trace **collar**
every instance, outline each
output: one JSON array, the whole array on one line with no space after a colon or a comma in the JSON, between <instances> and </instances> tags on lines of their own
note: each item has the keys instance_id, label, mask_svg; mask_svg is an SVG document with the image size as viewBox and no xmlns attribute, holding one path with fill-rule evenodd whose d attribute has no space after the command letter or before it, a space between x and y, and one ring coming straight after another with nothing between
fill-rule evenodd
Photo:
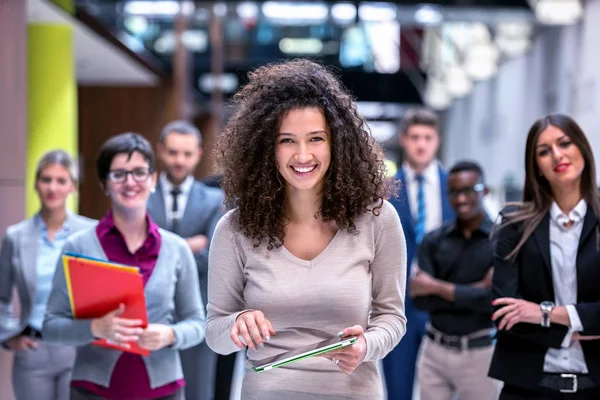
<instances>
[{"instance_id":1,"label":"collar","mask_svg":"<svg viewBox=\"0 0 600 400\"><path fill-rule=\"evenodd\" d=\"M105 236L111 233L117 233L121 234L115 224L112 211L110 208L105 217L100 220L97 226L97 233L100 238ZM147 226L147 235L156 238L160 237L159 228L154 222L148 213L146 214Z\"/></svg>"},{"instance_id":2,"label":"collar","mask_svg":"<svg viewBox=\"0 0 600 400\"><path fill-rule=\"evenodd\" d=\"M170 194L171 192L176 186L171 183L167 177L166 172L162 171L159 176L160 183L164 194ZM192 186L194 182L194 178L192 175L188 175L179 187L183 195L188 195L191 190Z\"/></svg>"},{"instance_id":3,"label":"collar","mask_svg":"<svg viewBox=\"0 0 600 400\"><path fill-rule=\"evenodd\" d=\"M484 212L484 215L481 221L479 226L474 230L474 232L478 231L483 233L487 236L490 236L494 227L494 223L491 220L486 212ZM447 225L446 234L450 234L459 231L458 226L457 220L456 219Z\"/></svg>"},{"instance_id":4,"label":"collar","mask_svg":"<svg viewBox=\"0 0 600 400\"><path fill-rule=\"evenodd\" d=\"M34 217L36 223L39 227L40 228L40 232L45 233L49 232L48 231L47 225L41 216L41 212L38 212ZM66 217L61 228L57 231L62 233L63 232L67 234L70 232L70 213L67 211Z\"/></svg>"},{"instance_id":5,"label":"collar","mask_svg":"<svg viewBox=\"0 0 600 400\"><path fill-rule=\"evenodd\" d=\"M587 212L587 203L585 199L581 199L575 207L567 214L562 211L556 202L553 202L550 211L550 219L560 226L564 223L570 221L578 222L584 218Z\"/></svg>"},{"instance_id":6,"label":"collar","mask_svg":"<svg viewBox=\"0 0 600 400\"><path fill-rule=\"evenodd\" d=\"M424 182L430 182L430 183L434 181L435 177L439 170L439 164L437 160L433 160L423 171L421 175L424 177ZM417 173L415 171L408 163L409 162L404 161L402 165L402 169L404 170L406 178L406 182L416 181L416 177Z\"/></svg>"}]
</instances>

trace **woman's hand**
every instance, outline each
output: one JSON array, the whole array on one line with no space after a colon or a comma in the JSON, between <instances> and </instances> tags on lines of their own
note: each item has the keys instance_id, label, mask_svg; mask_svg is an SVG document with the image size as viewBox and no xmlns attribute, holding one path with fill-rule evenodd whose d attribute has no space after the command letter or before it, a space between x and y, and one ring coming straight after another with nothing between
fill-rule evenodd
<instances>
[{"instance_id":1,"label":"woman's hand","mask_svg":"<svg viewBox=\"0 0 600 400\"><path fill-rule=\"evenodd\" d=\"M153 351L155 351L173 344L175 340L175 334L173 330L170 326L162 324L149 324L140 336L137 344L141 347Z\"/></svg>"},{"instance_id":2,"label":"woman's hand","mask_svg":"<svg viewBox=\"0 0 600 400\"><path fill-rule=\"evenodd\" d=\"M19 335L7 341L6 344L8 348L14 351L26 350L33 349L38 349L38 344L35 340L23 335Z\"/></svg>"},{"instance_id":3,"label":"woman's hand","mask_svg":"<svg viewBox=\"0 0 600 400\"><path fill-rule=\"evenodd\" d=\"M242 313L238 316L230 334L231 339L240 349L244 349L246 345L251 349L262 348L264 342L268 342L271 336L275 335L276 333L272 326L271 322L267 319L261 311L253 310Z\"/></svg>"},{"instance_id":4,"label":"woman's hand","mask_svg":"<svg viewBox=\"0 0 600 400\"><path fill-rule=\"evenodd\" d=\"M340 370L347 374L350 374L363 362L366 355L367 347L366 340L364 336L364 328L358 324L352 327L346 328L338 334L341 338L354 337L358 337L358 339L353 345L344 347L340 349L325 353L323 356L336 364Z\"/></svg>"},{"instance_id":5,"label":"woman's hand","mask_svg":"<svg viewBox=\"0 0 600 400\"><path fill-rule=\"evenodd\" d=\"M542 312L539 305L525 300L512 298L498 298L491 303L495 306L505 305L492 315L492 320L495 321L501 318L501 320L498 325L499 330L505 329L510 330L515 324L520 323L541 324L542 318Z\"/></svg>"},{"instance_id":6,"label":"woman's hand","mask_svg":"<svg viewBox=\"0 0 600 400\"><path fill-rule=\"evenodd\" d=\"M123 348L129 348L130 346L128 342L134 342L138 341L140 336L144 331L141 327L142 321L138 319L134 319L120 318L119 315L121 315L125 309L124 304L120 304L119 308L113 311L112 311L100 318L93 319L91 325L91 330L94 337L101 338L120 344Z\"/></svg>"}]
</instances>

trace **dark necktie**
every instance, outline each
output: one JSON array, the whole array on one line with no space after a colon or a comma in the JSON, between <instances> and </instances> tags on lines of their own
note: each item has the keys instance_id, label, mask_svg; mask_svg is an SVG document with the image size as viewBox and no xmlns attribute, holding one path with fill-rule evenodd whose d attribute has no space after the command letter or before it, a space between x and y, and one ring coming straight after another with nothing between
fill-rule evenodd
<instances>
[{"instance_id":1,"label":"dark necktie","mask_svg":"<svg viewBox=\"0 0 600 400\"><path fill-rule=\"evenodd\" d=\"M173 200L172 205L172 210L171 217L172 215L171 227L171 231L173 232L177 232L178 224L180 216L179 215L178 197L181 192L180 188L175 188L170 192Z\"/></svg>"},{"instance_id":2,"label":"dark necktie","mask_svg":"<svg viewBox=\"0 0 600 400\"><path fill-rule=\"evenodd\" d=\"M425 233L426 209L426 205L424 191L424 177L421 175L416 175L415 179L416 179L418 183L417 202L418 207L417 212L417 216L415 226L415 237L417 245L421 242Z\"/></svg>"}]
</instances>

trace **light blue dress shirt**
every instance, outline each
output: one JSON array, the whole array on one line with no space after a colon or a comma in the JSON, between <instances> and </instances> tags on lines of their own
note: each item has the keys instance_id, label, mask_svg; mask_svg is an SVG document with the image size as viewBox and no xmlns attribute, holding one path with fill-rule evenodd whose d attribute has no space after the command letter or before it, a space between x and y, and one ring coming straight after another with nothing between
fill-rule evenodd
<instances>
[{"instance_id":1,"label":"light blue dress shirt","mask_svg":"<svg viewBox=\"0 0 600 400\"><path fill-rule=\"evenodd\" d=\"M31 327L41 331L43 323L46 306L51 289L52 283L57 261L61 254L62 248L69 234L69 229L66 223L56 232L53 242L49 239L47 226L39 214L35 217L40 227L40 233L37 246L36 271L36 291L34 305L29 320L29 324Z\"/></svg>"}]
</instances>

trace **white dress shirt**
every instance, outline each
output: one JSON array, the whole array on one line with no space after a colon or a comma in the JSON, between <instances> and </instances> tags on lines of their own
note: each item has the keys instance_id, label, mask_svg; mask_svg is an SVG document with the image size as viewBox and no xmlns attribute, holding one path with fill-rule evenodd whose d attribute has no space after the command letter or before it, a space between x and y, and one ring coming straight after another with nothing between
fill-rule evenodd
<instances>
[{"instance_id":1,"label":"white dress shirt","mask_svg":"<svg viewBox=\"0 0 600 400\"><path fill-rule=\"evenodd\" d=\"M177 197L178 205L178 215L173 215L172 209L173 203L173 197L171 192L176 186L171 183L168 179L164 170L159 176L163 196L165 205L166 217L167 226L171 227L174 218L181 220L182 219L192 186L194 182L194 177L190 175L178 186L181 192Z\"/></svg>"},{"instance_id":2,"label":"white dress shirt","mask_svg":"<svg viewBox=\"0 0 600 400\"><path fill-rule=\"evenodd\" d=\"M422 173L424 188L424 192L426 207L425 234L440 227L443 221L442 210L441 192L439 170L439 165L437 161L433 161ZM410 209L414 220L416 220L418 212L418 192L419 184L416 178L416 173L407 162L404 162L402 167L405 173L406 181L401 183L406 185Z\"/></svg>"},{"instance_id":3,"label":"white dress shirt","mask_svg":"<svg viewBox=\"0 0 600 400\"><path fill-rule=\"evenodd\" d=\"M562 349L549 349L546 354L544 364L544 372L555 373L588 373L587 367L580 342L576 341L571 344L572 333L583 331L582 323L574 306L577 302L577 276L576 265L577 253L585 215L587 211L587 203L583 199L566 216L555 202L552 206L550 212L550 251L554 292L556 305L566 306L571 326L562 344ZM570 221L575 221L569 229L563 225Z\"/></svg>"}]
</instances>

